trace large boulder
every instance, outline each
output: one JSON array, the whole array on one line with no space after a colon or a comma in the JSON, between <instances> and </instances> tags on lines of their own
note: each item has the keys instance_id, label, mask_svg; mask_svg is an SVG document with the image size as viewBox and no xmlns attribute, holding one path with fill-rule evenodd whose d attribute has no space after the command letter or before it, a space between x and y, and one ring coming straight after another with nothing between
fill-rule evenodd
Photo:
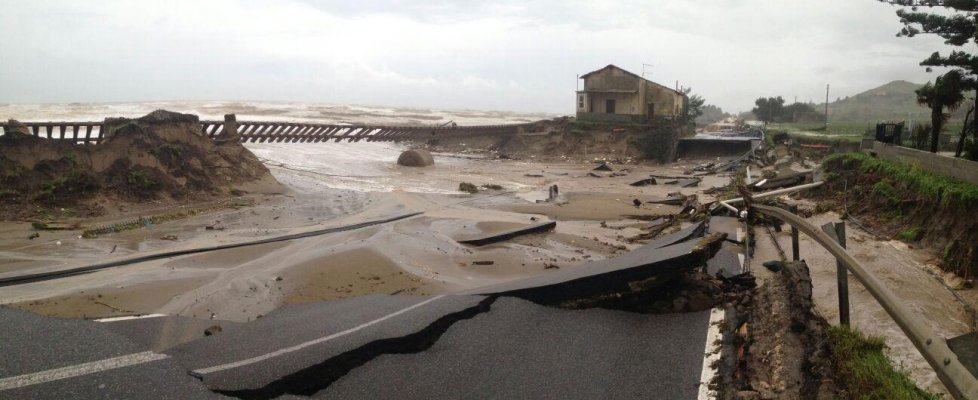
<instances>
[{"instance_id":1,"label":"large boulder","mask_svg":"<svg viewBox=\"0 0 978 400\"><path fill-rule=\"evenodd\" d=\"M397 161L398 164L403 166L418 167L424 167L433 165L434 161L432 155L427 150L421 149L413 149L402 152Z\"/></svg>"}]
</instances>

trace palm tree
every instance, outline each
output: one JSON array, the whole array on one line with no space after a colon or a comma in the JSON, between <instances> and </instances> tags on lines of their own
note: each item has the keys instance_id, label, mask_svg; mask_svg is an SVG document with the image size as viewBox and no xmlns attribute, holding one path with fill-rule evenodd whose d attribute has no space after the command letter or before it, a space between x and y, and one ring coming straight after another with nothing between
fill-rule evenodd
<instances>
[{"instance_id":1,"label":"palm tree","mask_svg":"<svg viewBox=\"0 0 978 400\"><path fill-rule=\"evenodd\" d=\"M934 83L929 82L916 91L918 103L931 108L931 153L937 153L939 136L949 116L944 110L953 111L957 109L965 98L964 91L969 85L961 70L954 69L936 78Z\"/></svg>"}]
</instances>

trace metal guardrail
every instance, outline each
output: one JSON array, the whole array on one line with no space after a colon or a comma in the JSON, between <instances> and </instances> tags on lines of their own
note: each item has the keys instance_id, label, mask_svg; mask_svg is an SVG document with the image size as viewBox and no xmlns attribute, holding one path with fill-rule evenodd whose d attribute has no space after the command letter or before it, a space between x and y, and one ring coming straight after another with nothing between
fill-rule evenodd
<instances>
[{"instance_id":1,"label":"metal guardrail","mask_svg":"<svg viewBox=\"0 0 978 400\"><path fill-rule=\"evenodd\" d=\"M929 327L914 316L909 309L902 304L891 290L850 255L828 235L798 216L779 208L754 204L751 208L756 212L780 219L807 235L825 248L859 280L903 331L932 367L941 381L955 399L978 399L978 379L967 370L943 339L937 336Z\"/></svg>"}]
</instances>

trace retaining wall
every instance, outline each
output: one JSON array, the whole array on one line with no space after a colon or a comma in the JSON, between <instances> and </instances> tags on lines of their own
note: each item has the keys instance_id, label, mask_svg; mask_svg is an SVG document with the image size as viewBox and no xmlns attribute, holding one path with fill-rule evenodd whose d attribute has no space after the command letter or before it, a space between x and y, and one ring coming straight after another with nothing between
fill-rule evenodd
<instances>
[{"instance_id":1,"label":"retaining wall","mask_svg":"<svg viewBox=\"0 0 978 400\"><path fill-rule=\"evenodd\" d=\"M969 183L978 184L978 162L957 158L949 157L905 147L874 141L871 150L885 160L906 165L916 166L924 170L937 174L957 179Z\"/></svg>"}]
</instances>

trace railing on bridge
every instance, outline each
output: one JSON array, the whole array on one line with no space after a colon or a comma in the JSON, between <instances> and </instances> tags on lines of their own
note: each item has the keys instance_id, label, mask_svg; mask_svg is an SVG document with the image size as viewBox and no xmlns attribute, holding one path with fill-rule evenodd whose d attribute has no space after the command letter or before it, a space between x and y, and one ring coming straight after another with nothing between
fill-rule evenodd
<instances>
[{"instance_id":1,"label":"railing on bridge","mask_svg":"<svg viewBox=\"0 0 978 400\"><path fill-rule=\"evenodd\" d=\"M529 123L502 125L468 126L402 126L325 124L311 123L271 122L245 121L237 122L232 118L226 121L201 121L201 134L216 139L224 134L225 126L235 125L237 134L242 142L274 142L297 143L333 141L393 141L409 139L419 139L444 135L459 136L494 135L513 134L525 131L533 131L537 123ZM70 141L79 144L97 144L105 138L106 125L102 122L23 122L36 137ZM0 129L4 135L8 129L8 124L0 121Z\"/></svg>"}]
</instances>

